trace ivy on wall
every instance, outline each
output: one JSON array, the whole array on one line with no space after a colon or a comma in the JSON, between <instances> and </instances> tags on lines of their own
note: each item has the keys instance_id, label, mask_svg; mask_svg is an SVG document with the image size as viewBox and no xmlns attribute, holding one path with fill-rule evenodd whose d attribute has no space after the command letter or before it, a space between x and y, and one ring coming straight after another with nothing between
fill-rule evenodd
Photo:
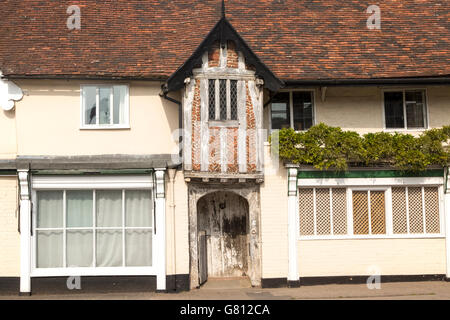
<instances>
[{"instance_id":1,"label":"ivy on wall","mask_svg":"<svg viewBox=\"0 0 450 320\"><path fill-rule=\"evenodd\" d=\"M303 132L296 132L292 129L283 129L279 131L279 158L292 164L311 165L320 170L332 169L338 171L345 171L350 166L387 166L406 171L422 171L433 165L446 166L450 159L450 150L445 146L450 137L450 126L445 126L440 129L431 129L423 132L420 136L416 137L410 134L381 132L375 133L369 133L362 136L353 131L344 131L338 127L331 127L321 123Z\"/></svg>"}]
</instances>

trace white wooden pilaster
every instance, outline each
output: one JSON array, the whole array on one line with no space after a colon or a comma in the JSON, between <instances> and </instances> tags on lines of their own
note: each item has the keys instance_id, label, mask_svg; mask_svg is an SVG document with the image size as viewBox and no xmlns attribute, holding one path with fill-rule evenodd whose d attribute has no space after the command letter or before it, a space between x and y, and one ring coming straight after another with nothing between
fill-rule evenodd
<instances>
[{"instance_id":1,"label":"white wooden pilaster","mask_svg":"<svg viewBox=\"0 0 450 320\"><path fill-rule=\"evenodd\" d=\"M297 221L297 209L298 205L297 192L297 168L289 168L288 171L288 248L289 258L288 277L288 281L298 281L299 279L298 267L297 246L297 234L298 230Z\"/></svg>"},{"instance_id":2,"label":"white wooden pilaster","mask_svg":"<svg viewBox=\"0 0 450 320\"><path fill-rule=\"evenodd\" d=\"M18 170L19 183L20 187L20 213L19 211L20 219L20 294L24 295L31 294L31 279L30 275L31 271L31 198L30 193L31 193L29 181L29 170Z\"/></svg>"},{"instance_id":3,"label":"white wooden pilaster","mask_svg":"<svg viewBox=\"0 0 450 320\"><path fill-rule=\"evenodd\" d=\"M159 169L155 169L155 179L156 177L155 193L156 197L155 202L155 213L156 221L155 225L156 231L156 246L153 247L156 248L156 255L157 259L155 265L156 263L157 277L157 291L166 291L166 234L165 230L166 228L165 205L165 168Z\"/></svg>"},{"instance_id":4,"label":"white wooden pilaster","mask_svg":"<svg viewBox=\"0 0 450 320\"><path fill-rule=\"evenodd\" d=\"M450 280L450 192L448 180L448 172L449 168L446 168L445 171L446 172L445 177L446 181L444 181L444 186L447 188L444 188L444 220L445 226L446 254L446 278Z\"/></svg>"}]
</instances>

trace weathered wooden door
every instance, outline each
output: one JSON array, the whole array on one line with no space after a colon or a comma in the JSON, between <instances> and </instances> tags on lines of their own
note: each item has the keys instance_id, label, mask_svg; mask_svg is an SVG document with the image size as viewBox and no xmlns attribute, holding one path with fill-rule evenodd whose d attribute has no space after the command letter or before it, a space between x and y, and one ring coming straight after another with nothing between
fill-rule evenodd
<instances>
[{"instance_id":1,"label":"weathered wooden door","mask_svg":"<svg viewBox=\"0 0 450 320\"><path fill-rule=\"evenodd\" d=\"M201 285L206 282L208 277L207 254L207 241L206 232L204 231L199 231L198 234L198 245L199 267L199 284Z\"/></svg>"},{"instance_id":2,"label":"weathered wooden door","mask_svg":"<svg viewBox=\"0 0 450 320\"><path fill-rule=\"evenodd\" d=\"M208 276L213 277L227 277L246 276L248 271L248 204L247 200L236 194L231 192L216 192L205 196L198 201L198 230L205 230L207 242L207 264Z\"/></svg>"}]
</instances>

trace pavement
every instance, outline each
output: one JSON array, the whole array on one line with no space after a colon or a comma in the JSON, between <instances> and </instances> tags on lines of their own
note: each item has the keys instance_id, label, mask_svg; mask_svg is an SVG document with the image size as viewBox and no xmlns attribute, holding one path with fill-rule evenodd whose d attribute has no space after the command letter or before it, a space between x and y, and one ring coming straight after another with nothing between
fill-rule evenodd
<instances>
[{"instance_id":1,"label":"pavement","mask_svg":"<svg viewBox=\"0 0 450 320\"><path fill-rule=\"evenodd\" d=\"M74 300L145 300L303 300L328 299L337 300L341 299L362 300L445 300L450 299L450 282L440 281L427 281L423 282L407 282L381 283L380 289L369 289L366 284L342 284L307 286L303 286L299 288L276 288L270 289L239 287L227 284L221 285L216 283L186 292L174 293L136 292L83 293L75 290L62 295L42 294L35 294L29 297L21 297L17 295L0 295L0 300Z\"/></svg>"}]
</instances>

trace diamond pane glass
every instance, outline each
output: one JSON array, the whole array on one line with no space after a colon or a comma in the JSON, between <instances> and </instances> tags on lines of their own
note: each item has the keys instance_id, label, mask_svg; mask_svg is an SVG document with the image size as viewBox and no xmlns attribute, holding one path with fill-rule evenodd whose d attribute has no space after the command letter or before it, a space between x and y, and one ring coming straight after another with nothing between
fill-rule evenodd
<instances>
[{"instance_id":1,"label":"diamond pane glass","mask_svg":"<svg viewBox=\"0 0 450 320\"><path fill-rule=\"evenodd\" d=\"M220 114L220 120L226 120L227 118L227 108L226 104L227 104L226 80L222 79L220 80L219 81L219 86Z\"/></svg>"},{"instance_id":2,"label":"diamond pane glass","mask_svg":"<svg viewBox=\"0 0 450 320\"><path fill-rule=\"evenodd\" d=\"M330 190L327 188L316 188L316 221L317 235L328 235L331 233L330 210Z\"/></svg>"},{"instance_id":3,"label":"diamond pane glass","mask_svg":"<svg viewBox=\"0 0 450 320\"><path fill-rule=\"evenodd\" d=\"M215 120L215 80L211 79L210 79L208 85L208 103L209 109L208 107L209 116L209 120Z\"/></svg>"},{"instance_id":4,"label":"diamond pane glass","mask_svg":"<svg viewBox=\"0 0 450 320\"><path fill-rule=\"evenodd\" d=\"M423 218L422 195L422 188L418 187L408 187L408 199L409 215L409 219L410 233L423 233Z\"/></svg>"},{"instance_id":5,"label":"diamond pane glass","mask_svg":"<svg viewBox=\"0 0 450 320\"><path fill-rule=\"evenodd\" d=\"M314 235L314 215L313 192L313 188L307 189L299 189L298 195L299 203L299 215L300 235Z\"/></svg>"},{"instance_id":6,"label":"diamond pane glass","mask_svg":"<svg viewBox=\"0 0 450 320\"><path fill-rule=\"evenodd\" d=\"M393 232L396 234L405 234L408 232L407 227L407 221L406 198L406 188L402 187L396 187L392 189L392 204Z\"/></svg>"},{"instance_id":7,"label":"diamond pane glass","mask_svg":"<svg viewBox=\"0 0 450 320\"><path fill-rule=\"evenodd\" d=\"M370 205L371 211L370 209L371 217L371 234L385 234L386 232L385 206L385 195L384 191L370 191Z\"/></svg>"},{"instance_id":8,"label":"diamond pane glass","mask_svg":"<svg viewBox=\"0 0 450 320\"><path fill-rule=\"evenodd\" d=\"M360 234L365 235L369 234L369 228L368 205L368 191L353 191L353 224L354 234Z\"/></svg>"},{"instance_id":9,"label":"diamond pane glass","mask_svg":"<svg viewBox=\"0 0 450 320\"><path fill-rule=\"evenodd\" d=\"M340 235L347 234L347 210L346 189L344 188L332 188L332 200L333 222L333 234Z\"/></svg>"},{"instance_id":10,"label":"diamond pane glass","mask_svg":"<svg viewBox=\"0 0 450 320\"><path fill-rule=\"evenodd\" d=\"M231 80L230 83L230 96L231 116L231 120L237 120L237 81L235 80Z\"/></svg>"}]
</instances>

